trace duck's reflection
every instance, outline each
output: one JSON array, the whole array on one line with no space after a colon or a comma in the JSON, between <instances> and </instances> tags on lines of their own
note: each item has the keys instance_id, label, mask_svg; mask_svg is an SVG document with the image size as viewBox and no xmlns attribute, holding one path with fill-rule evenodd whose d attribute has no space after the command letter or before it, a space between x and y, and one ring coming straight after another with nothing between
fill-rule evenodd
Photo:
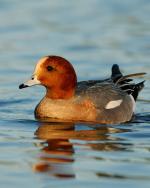
<instances>
[{"instance_id":1,"label":"duck's reflection","mask_svg":"<svg viewBox=\"0 0 150 188\"><path fill-rule=\"evenodd\" d=\"M120 138L113 136L113 133L118 133L123 132L128 130L126 129L121 129L104 126L99 128L89 128L86 126L82 126L82 129L77 130L80 125L76 125L68 123L42 123L36 131L35 134L39 139L46 141L42 143L42 147L39 158L39 163L35 164L33 168L35 172L44 172L49 174L49 175L61 178L76 178L77 172L73 169L73 165L76 161L81 152L88 149L90 153L92 150L99 151L106 151L125 150L126 148L125 146L119 143Z\"/></svg>"}]
</instances>

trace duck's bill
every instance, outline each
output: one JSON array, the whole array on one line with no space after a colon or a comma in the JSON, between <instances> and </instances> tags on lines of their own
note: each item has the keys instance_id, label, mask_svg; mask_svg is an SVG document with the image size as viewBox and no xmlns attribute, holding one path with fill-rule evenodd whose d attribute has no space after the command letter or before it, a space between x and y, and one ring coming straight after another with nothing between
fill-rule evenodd
<instances>
[{"instance_id":1,"label":"duck's bill","mask_svg":"<svg viewBox=\"0 0 150 188\"><path fill-rule=\"evenodd\" d=\"M28 80L28 81L24 83L19 86L19 89L24 89L22 88L30 87L35 85L39 85L42 83L40 81L35 78L34 79Z\"/></svg>"}]
</instances>

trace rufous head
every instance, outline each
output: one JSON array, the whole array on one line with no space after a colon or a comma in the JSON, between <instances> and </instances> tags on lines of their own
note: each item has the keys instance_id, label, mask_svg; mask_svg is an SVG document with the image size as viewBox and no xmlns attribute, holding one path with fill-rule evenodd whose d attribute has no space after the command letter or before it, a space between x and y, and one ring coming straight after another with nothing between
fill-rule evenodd
<instances>
[{"instance_id":1,"label":"rufous head","mask_svg":"<svg viewBox=\"0 0 150 188\"><path fill-rule=\"evenodd\" d=\"M47 92L46 96L53 99L66 99L70 98L74 95L75 89L77 83L77 79L75 71L73 67L70 63L70 62L63 58L58 56L47 56L42 58L38 61L33 74L30 80L19 86L20 89L28 87L35 85L42 85L46 87L47 88Z\"/></svg>"}]
</instances>

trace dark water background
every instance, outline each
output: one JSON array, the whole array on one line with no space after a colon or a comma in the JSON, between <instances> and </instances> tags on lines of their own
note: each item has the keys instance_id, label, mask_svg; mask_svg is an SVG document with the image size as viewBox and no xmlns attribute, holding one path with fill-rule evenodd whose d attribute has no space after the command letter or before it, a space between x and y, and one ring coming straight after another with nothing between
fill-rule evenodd
<instances>
[{"instance_id":1,"label":"dark water background","mask_svg":"<svg viewBox=\"0 0 150 188\"><path fill-rule=\"evenodd\" d=\"M150 187L150 86L150 0L128 0L124 1L116 0L80 0L82 1L66 0L29 0L25 1L15 0L0 0L0 187L5 188L22 188L27 187L46 188L51 187L56 188L64 186L66 188L103 187L111 187L122 188L127 187L146 188ZM146 87L140 95L137 103L136 116L135 120L130 123L114 126L102 126L98 125L93 127L84 124L78 125L40 123L34 120L33 112L36 105L45 93L43 87L36 87L20 91L18 89L18 85L30 77L37 60L42 56L51 54L60 55L70 60L76 69L79 80L95 79L110 76L110 69L113 63L118 63L125 74L136 72L143 71L148 73L146 77Z\"/></svg>"}]
</instances>

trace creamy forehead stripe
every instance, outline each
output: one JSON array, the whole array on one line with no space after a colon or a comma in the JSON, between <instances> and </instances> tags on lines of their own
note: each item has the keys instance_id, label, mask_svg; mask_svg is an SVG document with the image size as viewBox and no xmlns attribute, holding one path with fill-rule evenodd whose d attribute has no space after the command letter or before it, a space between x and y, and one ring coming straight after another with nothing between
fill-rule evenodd
<instances>
[{"instance_id":1,"label":"creamy forehead stripe","mask_svg":"<svg viewBox=\"0 0 150 188\"><path fill-rule=\"evenodd\" d=\"M117 107L121 105L119 104L121 104L123 100L121 99L119 100L109 101L105 107L105 109L112 109Z\"/></svg>"},{"instance_id":2,"label":"creamy forehead stripe","mask_svg":"<svg viewBox=\"0 0 150 188\"><path fill-rule=\"evenodd\" d=\"M34 73L36 73L39 69L42 63L43 64L48 58L49 57L44 57L40 59L37 64L35 68Z\"/></svg>"}]
</instances>

